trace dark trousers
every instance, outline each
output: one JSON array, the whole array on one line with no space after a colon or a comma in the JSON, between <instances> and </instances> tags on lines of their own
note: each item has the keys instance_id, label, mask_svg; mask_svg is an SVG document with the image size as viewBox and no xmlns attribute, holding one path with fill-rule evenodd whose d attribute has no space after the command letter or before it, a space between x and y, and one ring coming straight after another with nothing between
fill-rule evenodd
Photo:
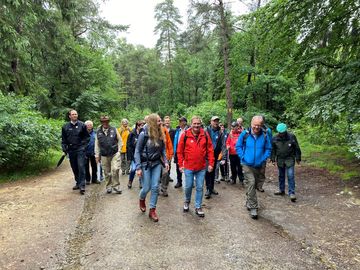
<instances>
[{"instance_id":1,"label":"dark trousers","mask_svg":"<svg viewBox=\"0 0 360 270\"><path fill-rule=\"evenodd\" d=\"M220 171L222 178L226 178L224 177L228 176L228 159L226 159L225 162L225 164L221 165L221 164L219 165Z\"/></svg>"},{"instance_id":2,"label":"dark trousers","mask_svg":"<svg viewBox=\"0 0 360 270\"><path fill-rule=\"evenodd\" d=\"M243 182L244 178L244 177L241 164L240 161L240 159L238 155L229 155L230 162L231 172L232 173L231 178L233 182L236 182L236 178L238 177L240 182Z\"/></svg>"},{"instance_id":3,"label":"dark trousers","mask_svg":"<svg viewBox=\"0 0 360 270\"><path fill-rule=\"evenodd\" d=\"M75 178L76 184L79 187L84 189L85 187L85 152L83 151L75 151L73 152L69 152L69 154L70 164Z\"/></svg>"},{"instance_id":4,"label":"dark trousers","mask_svg":"<svg viewBox=\"0 0 360 270\"><path fill-rule=\"evenodd\" d=\"M93 183L97 181L97 165L96 161L95 156L86 156L85 164L86 176L86 181L88 182L92 181ZM90 172L90 166L88 165L91 165L91 175Z\"/></svg>"},{"instance_id":5,"label":"dark trousers","mask_svg":"<svg viewBox=\"0 0 360 270\"><path fill-rule=\"evenodd\" d=\"M214 190L215 174L215 169L211 172L206 171L205 178L206 182L206 186L207 190L213 191Z\"/></svg>"},{"instance_id":6,"label":"dark trousers","mask_svg":"<svg viewBox=\"0 0 360 270\"><path fill-rule=\"evenodd\" d=\"M177 179L177 183L182 184L182 174L179 167L178 163L176 163L176 167Z\"/></svg>"}]
</instances>

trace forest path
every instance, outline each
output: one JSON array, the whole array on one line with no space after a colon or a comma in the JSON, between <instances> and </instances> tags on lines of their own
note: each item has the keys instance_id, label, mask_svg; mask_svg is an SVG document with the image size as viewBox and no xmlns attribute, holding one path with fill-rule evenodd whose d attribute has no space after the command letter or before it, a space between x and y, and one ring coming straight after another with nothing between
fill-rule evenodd
<instances>
[{"instance_id":1,"label":"forest path","mask_svg":"<svg viewBox=\"0 0 360 270\"><path fill-rule=\"evenodd\" d=\"M251 220L245 208L245 190L237 184L233 185L222 182L215 186L221 195L214 196L209 200L203 200L206 217L202 219L196 216L192 204L189 213L182 213L182 190L173 188L174 182L169 185L169 198L159 197L157 210L161 221L157 223L151 222L148 217L138 210L138 181L130 191L126 186L127 177L121 176L122 195L106 194L104 184L87 186L86 196L80 196L78 192L71 190L73 184L71 171L67 161L60 168L37 177L0 186L0 248L1 252L0 269L328 269L360 269L360 223L359 188L353 183L348 183L353 195L339 195L344 188L341 181L322 170L304 166L297 167L296 173L297 193L298 201L292 204L288 198L274 196L273 192L277 190L276 168L269 164L267 170L267 180L264 187L266 193L257 193L260 203L259 220Z\"/></svg>"}]
</instances>

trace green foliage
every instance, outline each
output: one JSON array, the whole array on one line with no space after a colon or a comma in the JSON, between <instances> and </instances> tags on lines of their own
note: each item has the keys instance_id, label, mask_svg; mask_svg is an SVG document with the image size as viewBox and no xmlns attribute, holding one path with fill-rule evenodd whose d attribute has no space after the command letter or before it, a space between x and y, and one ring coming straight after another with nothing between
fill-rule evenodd
<instances>
[{"instance_id":1,"label":"green foliage","mask_svg":"<svg viewBox=\"0 0 360 270\"><path fill-rule=\"evenodd\" d=\"M348 180L360 177L360 170L358 164L358 160L344 147L335 143L336 144L323 144L322 142L318 143L315 138L309 135L309 130L301 129L293 131L296 135L300 145L302 152L302 160L307 164L318 167L327 169L330 172L338 175L344 180Z\"/></svg>"},{"instance_id":2,"label":"green foliage","mask_svg":"<svg viewBox=\"0 0 360 270\"><path fill-rule=\"evenodd\" d=\"M48 120L42 117L40 113L36 111L34 102L28 98L17 97L9 95L3 95L0 91L0 167L5 169L20 168L31 162L40 155L45 153L51 148L59 146L59 137L62 122L53 120Z\"/></svg>"}]
</instances>

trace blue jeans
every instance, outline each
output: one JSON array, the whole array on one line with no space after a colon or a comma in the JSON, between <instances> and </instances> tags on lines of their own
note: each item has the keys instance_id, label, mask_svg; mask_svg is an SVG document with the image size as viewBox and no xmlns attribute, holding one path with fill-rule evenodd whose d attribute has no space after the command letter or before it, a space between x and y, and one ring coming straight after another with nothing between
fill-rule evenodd
<instances>
[{"instance_id":1,"label":"blue jeans","mask_svg":"<svg viewBox=\"0 0 360 270\"><path fill-rule=\"evenodd\" d=\"M67 153L69 154L70 163L74 176L76 182L76 186L77 186L82 189L85 189L85 179L86 175L85 162L85 152L83 151L73 151L75 152L71 152Z\"/></svg>"},{"instance_id":2,"label":"blue jeans","mask_svg":"<svg viewBox=\"0 0 360 270\"><path fill-rule=\"evenodd\" d=\"M203 193L204 179L206 170L194 171L186 169L184 171L185 176L184 195L184 201L190 203L191 199L193 183L195 178L196 189L195 190L195 208L200 208L202 204Z\"/></svg>"},{"instance_id":3,"label":"blue jeans","mask_svg":"<svg viewBox=\"0 0 360 270\"><path fill-rule=\"evenodd\" d=\"M142 172L142 188L139 195L140 199L145 199L148 192L151 190L150 203L150 208L156 208L157 201L158 197L158 193L161 170L161 164L158 164L151 168L149 168L145 169L147 165L141 166Z\"/></svg>"},{"instance_id":4,"label":"blue jeans","mask_svg":"<svg viewBox=\"0 0 360 270\"><path fill-rule=\"evenodd\" d=\"M285 192L285 173L287 173L288 183L288 194L295 194L295 185L294 170L294 166L288 168L285 166L283 167L278 167L279 177L279 189L281 192Z\"/></svg>"}]
</instances>

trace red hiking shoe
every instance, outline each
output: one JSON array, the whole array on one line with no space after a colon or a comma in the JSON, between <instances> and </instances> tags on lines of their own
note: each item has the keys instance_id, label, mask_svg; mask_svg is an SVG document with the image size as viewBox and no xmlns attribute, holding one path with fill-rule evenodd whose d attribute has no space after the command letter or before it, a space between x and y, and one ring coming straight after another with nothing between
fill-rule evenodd
<instances>
[{"instance_id":1,"label":"red hiking shoe","mask_svg":"<svg viewBox=\"0 0 360 270\"><path fill-rule=\"evenodd\" d=\"M151 208L149 214L149 218L153 220L154 222L158 222L159 219L156 213L156 209L155 208Z\"/></svg>"},{"instance_id":2,"label":"red hiking shoe","mask_svg":"<svg viewBox=\"0 0 360 270\"><path fill-rule=\"evenodd\" d=\"M146 208L145 199L140 199L139 201L139 205L140 209L142 212L146 212Z\"/></svg>"}]
</instances>

